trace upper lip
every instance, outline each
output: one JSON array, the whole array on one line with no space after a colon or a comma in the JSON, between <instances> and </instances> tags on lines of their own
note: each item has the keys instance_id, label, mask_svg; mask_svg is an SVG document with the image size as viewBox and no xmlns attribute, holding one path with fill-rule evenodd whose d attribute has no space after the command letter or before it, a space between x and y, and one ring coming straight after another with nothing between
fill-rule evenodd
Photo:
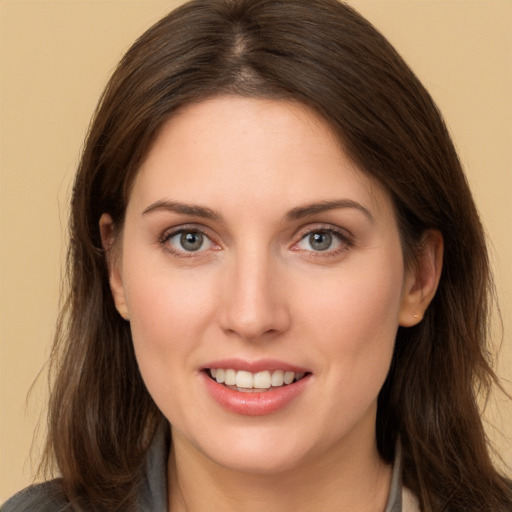
<instances>
[{"instance_id":1,"label":"upper lip","mask_svg":"<svg viewBox=\"0 0 512 512\"><path fill-rule=\"evenodd\" d=\"M297 373L308 373L309 369L293 364L275 359L246 360L238 358L228 358L209 362L203 366L202 370L211 369L232 369L238 371L247 371L253 373L255 373L267 370L272 371L278 370L289 371Z\"/></svg>"}]
</instances>

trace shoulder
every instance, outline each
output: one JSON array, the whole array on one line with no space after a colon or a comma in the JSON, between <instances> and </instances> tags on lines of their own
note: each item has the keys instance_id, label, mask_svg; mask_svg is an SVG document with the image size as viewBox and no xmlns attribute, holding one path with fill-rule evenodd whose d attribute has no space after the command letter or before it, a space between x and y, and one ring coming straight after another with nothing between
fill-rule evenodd
<instances>
[{"instance_id":1,"label":"shoulder","mask_svg":"<svg viewBox=\"0 0 512 512\"><path fill-rule=\"evenodd\" d=\"M22 490L16 494L0 507L0 512L23 512L27 511L36 512L71 512L73 509L63 493L60 480L57 479L43 483L30 486Z\"/></svg>"}]
</instances>

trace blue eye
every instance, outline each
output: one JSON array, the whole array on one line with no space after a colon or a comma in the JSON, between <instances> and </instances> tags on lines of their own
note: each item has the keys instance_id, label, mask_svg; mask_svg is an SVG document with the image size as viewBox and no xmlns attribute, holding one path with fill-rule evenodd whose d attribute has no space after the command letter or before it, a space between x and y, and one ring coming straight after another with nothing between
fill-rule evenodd
<instances>
[{"instance_id":1,"label":"blue eye","mask_svg":"<svg viewBox=\"0 0 512 512\"><path fill-rule=\"evenodd\" d=\"M340 234L327 230L317 230L319 231L314 231L307 234L299 241L298 246L300 249L305 250L319 252L338 250L342 244L342 238Z\"/></svg>"},{"instance_id":2,"label":"blue eye","mask_svg":"<svg viewBox=\"0 0 512 512\"><path fill-rule=\"evenodd\" d=\"M171 246L173 250L181 252L196 252L210 248L212 244L211 240L205 235L199 231L195 230L182 230L168 236L166 242Z\"/></svg>"}]
</instances>

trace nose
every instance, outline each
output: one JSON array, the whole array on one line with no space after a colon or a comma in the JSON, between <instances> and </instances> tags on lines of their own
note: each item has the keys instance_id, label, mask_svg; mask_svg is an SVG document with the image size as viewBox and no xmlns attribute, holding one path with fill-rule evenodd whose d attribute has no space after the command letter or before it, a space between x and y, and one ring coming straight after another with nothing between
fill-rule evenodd
<instances>
[{"instance_id":1,"label":"nose","mask_svg":"<svg viewBox=\"0 0 512 512\"><path fill-rule=\"evenodd\" d=\"M291 321L284 275L279 265L266 251L254 249L245 251L241 254L234 256L227 270L223 275L224 278L219 316L220 326L226 333L237 336L245 341L256 341L275 337L289 328Z\"/></svg>"}]
</instances>

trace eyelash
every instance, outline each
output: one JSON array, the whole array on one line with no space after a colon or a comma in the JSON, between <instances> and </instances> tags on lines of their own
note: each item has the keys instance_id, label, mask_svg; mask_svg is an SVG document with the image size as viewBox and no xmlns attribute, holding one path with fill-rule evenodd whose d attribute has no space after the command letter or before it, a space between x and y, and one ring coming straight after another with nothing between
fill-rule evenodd
<instances>
[{"instance_id":1,"label":"eyelash","mask_svg":"<svg viewBox=\"0 0 512 512\"><path fill-rule=\"evenodd\" d=\"M302 249L293 249L311 236L317 234L326 235L324 234L332 235L337 241L339 246L333 249L329 249L317 251L313 250L304 250L308 253L308 257L316 258L321 257L331 257L336 256L354 246L353 237L344 230L342 230L331 225L332 226L323 226L312 229L308 229L301 233L299 241L294 243L292 247L292 250L300 251Z\"/></svg>"},{"instance_id":2,"label":"eyelash","mask_svg":"<svg viewBox=\"0 0 512 512\"><path fill-rule=\"evenodd\" d=\"M291 246L291 250L299 252L302 251L307 252L309 257L330 257L335 256L352 247L354 244L352 236L345 231L331 225L329 226L324 226L306 229L298 234L300 238ZM206 251L202 247L205 241L217 248L221 247L216 243L203 227L191 225L192 226L184 226L164 232L158 240L159 244L168 252L177 257L186 258L196 257ZM303 249L296 247L311 236L316 234L327 235L332 235L338 242L339 246L334 249L319 250L319 251ZM177 250L168 242L175 237L187 233L194 234L198 234L204 237L203 243L199 249L195 251L188 251L184 249Z\"/></svg>"},{"instance_id":3,"label":"eyelash","mask_svg":"<svg viewBox=\"0 0 512 512\"><path fill-rule=\"evenodd\" d=\"M201 235L205 239L203 242L207 241L214 246L219 246L212 239L212 237L206 233L205 229L201 227L191 225L193 226L182 226L176 229L169 231L165 231L159 239L158 242L168 252L175 256L183 258L189 258L194 257L204 252L202 246L196 251L188 251L184 249L180 250L175 249L169 242L174 237L188 233Z\"/></svg>"}]
</instances>

